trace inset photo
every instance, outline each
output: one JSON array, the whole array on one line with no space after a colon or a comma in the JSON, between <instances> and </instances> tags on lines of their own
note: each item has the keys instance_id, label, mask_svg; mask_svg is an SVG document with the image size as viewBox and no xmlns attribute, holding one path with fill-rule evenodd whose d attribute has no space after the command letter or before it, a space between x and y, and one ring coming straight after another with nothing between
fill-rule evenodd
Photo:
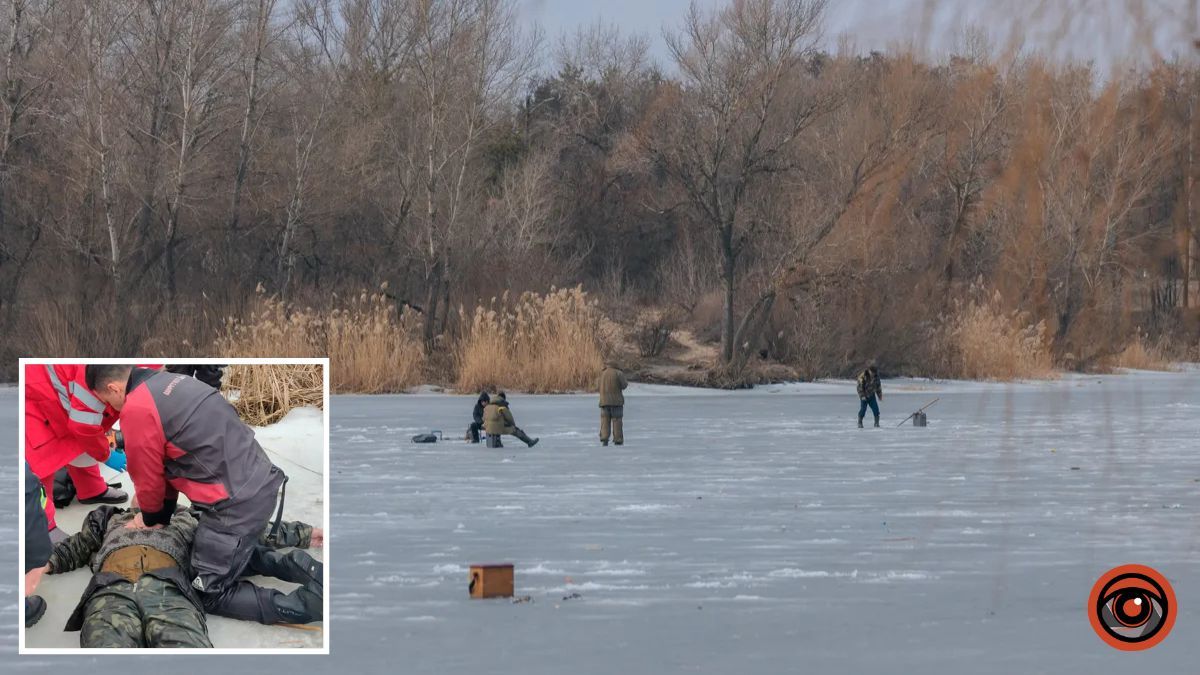
<instances>
[{"instance_id":1,"label":"inset photo","mask_svg":"<svg viewBox=\"0 0 1200 675\"><path fill-rule=\"evenodd\" d=\"M111 359L21 359L20 394L21 555L24 602L20 610L20 654L73 653L77 650L206 649L221 653L328 653L327 613L329 490L328 467L328 359Z\"/></svg>"}]
</instances>

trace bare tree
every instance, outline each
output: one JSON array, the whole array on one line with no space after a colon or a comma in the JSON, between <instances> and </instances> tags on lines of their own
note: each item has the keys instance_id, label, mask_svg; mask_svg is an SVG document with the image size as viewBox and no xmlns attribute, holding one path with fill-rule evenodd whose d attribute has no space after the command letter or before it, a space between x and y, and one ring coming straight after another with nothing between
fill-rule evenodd
<instances>
[{"instance_id":1,"label":"bare tree","mask_svg":"<svg viewBox=\"0 0 1200 675\"><path fill-rule=\"evenodd\" d=\"M680 34L668 36L668 46L682 76L681 85L658 104L656 124L637 138L654 167L664 172L678 185L691 212L710 227L721 255L721 278L725 289L722 328L722 360L729 365L735 358L737 285L741 255L760 232L761 220L747 216L745 202L757 185L769 175L790 169L785 151L831 102L830 97L780 96L790 76L802 71L801 62L813 54L825 0L744 0L710 14L693 4Z\"/></svg>"}]
</instances>

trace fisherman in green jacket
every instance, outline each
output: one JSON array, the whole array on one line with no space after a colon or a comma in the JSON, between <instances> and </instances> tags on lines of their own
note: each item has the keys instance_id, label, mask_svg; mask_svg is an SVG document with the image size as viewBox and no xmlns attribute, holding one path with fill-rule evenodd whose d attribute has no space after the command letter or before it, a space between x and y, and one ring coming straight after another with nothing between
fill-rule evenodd
<instances>
[{"instance_id":1,"label":"fisherman in green jacket","mask_svg":"<svg viewBox=\"0 0 1200 675\"><path fill-rule=\"evenodd\" d=\"M623 415L624 399L623 390L627 388L628 382L623 372L613 364L609 363L605 365L599 377L600 439L602 446L608 446L610 435L616 446L623 446Z\"/></svg>"},{"instance_id":2,"label":"fisherman in green jacket","mask_svg":"<svg viewBox=\"0 0 1200 675\"><path fill-rule=\"evenodd\" d=\"M537 444L540 439L536 438L531 438L521 429L516 426L505 393L500 392L491 399L484 409L483 424L485 433L487 437L487 447L495 448L503 447L500 437L504 435L512 435L526 443L529 448Z\"/></svg>"}]
</instances>

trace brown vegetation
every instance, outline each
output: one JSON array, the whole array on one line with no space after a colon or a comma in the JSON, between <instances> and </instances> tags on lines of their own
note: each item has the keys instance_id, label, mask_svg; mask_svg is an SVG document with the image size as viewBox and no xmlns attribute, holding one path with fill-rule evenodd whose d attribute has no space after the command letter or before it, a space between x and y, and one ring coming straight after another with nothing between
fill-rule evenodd
<instances>
[{"instance_id":1,"label":"brown vegetation","mask_svg":"<svg viewBox=\"0 0 1200 675\"><path fill-rule=\"evenodd\" d=\"M822 51L818 37L825 0L743 0L682 15L671 33L669 68L652 63L647 39L598 24L559 39L550 70L535 61L538 35L519 26L517 0L207 0L80 2L0 0L0 322L0 361L10 377L18 355L329 355L338 390L396 391L423 381L550 390L587 386L604 343L584 334L603 312L635 334L627 350L671 359L671 332L705 347L704 381L734 385L787 372L809 377L850 374L872 359L893 373L1018 377L1049 367L1103 368L1135 338L1171 357L1197 351L1196 141L1200 139L1200 70L1178 59L1102 74L1083 64L992 48L975 35L952 57ZM559 291L527 301L520 295L578 286L588 291L585 309ZM989 333L1010 347L997 363L977 351ZM516 355L503 370L487 363L488 348ZM1037 348L1024 339L1039 325Z\"/></svg>"},{"instance_id":2,"label":"brown vegetation","mask_svg":"<svg viewBox=\"0 0 1200 675\"><path fill-rule=\"evenodd\" d=\"M324 391L323 368L318 364L262 364L258 365L231 365L227 369L223 387L230 395L232 405L245 422L254 426L264 426L280 420L293 408L307 406L322 407L324 403Z\"/></svg>"}]
</instances>

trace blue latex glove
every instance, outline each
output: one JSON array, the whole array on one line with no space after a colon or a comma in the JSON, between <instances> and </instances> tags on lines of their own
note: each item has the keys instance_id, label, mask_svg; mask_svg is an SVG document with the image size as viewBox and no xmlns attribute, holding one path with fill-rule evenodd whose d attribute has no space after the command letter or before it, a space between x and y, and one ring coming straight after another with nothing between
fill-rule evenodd
<instances>
[{"instance_id":1,"label":"blue latex glove","mask_svg":"<svg viewBox=\"0 0 1200 675\"><path fill-rule=\"evenodd\" d=\"M118 472L122 472L125 471L127 462L125 452L113 449L109 456L104 462L105 465Z\"/></svg>"}]
</instances>

